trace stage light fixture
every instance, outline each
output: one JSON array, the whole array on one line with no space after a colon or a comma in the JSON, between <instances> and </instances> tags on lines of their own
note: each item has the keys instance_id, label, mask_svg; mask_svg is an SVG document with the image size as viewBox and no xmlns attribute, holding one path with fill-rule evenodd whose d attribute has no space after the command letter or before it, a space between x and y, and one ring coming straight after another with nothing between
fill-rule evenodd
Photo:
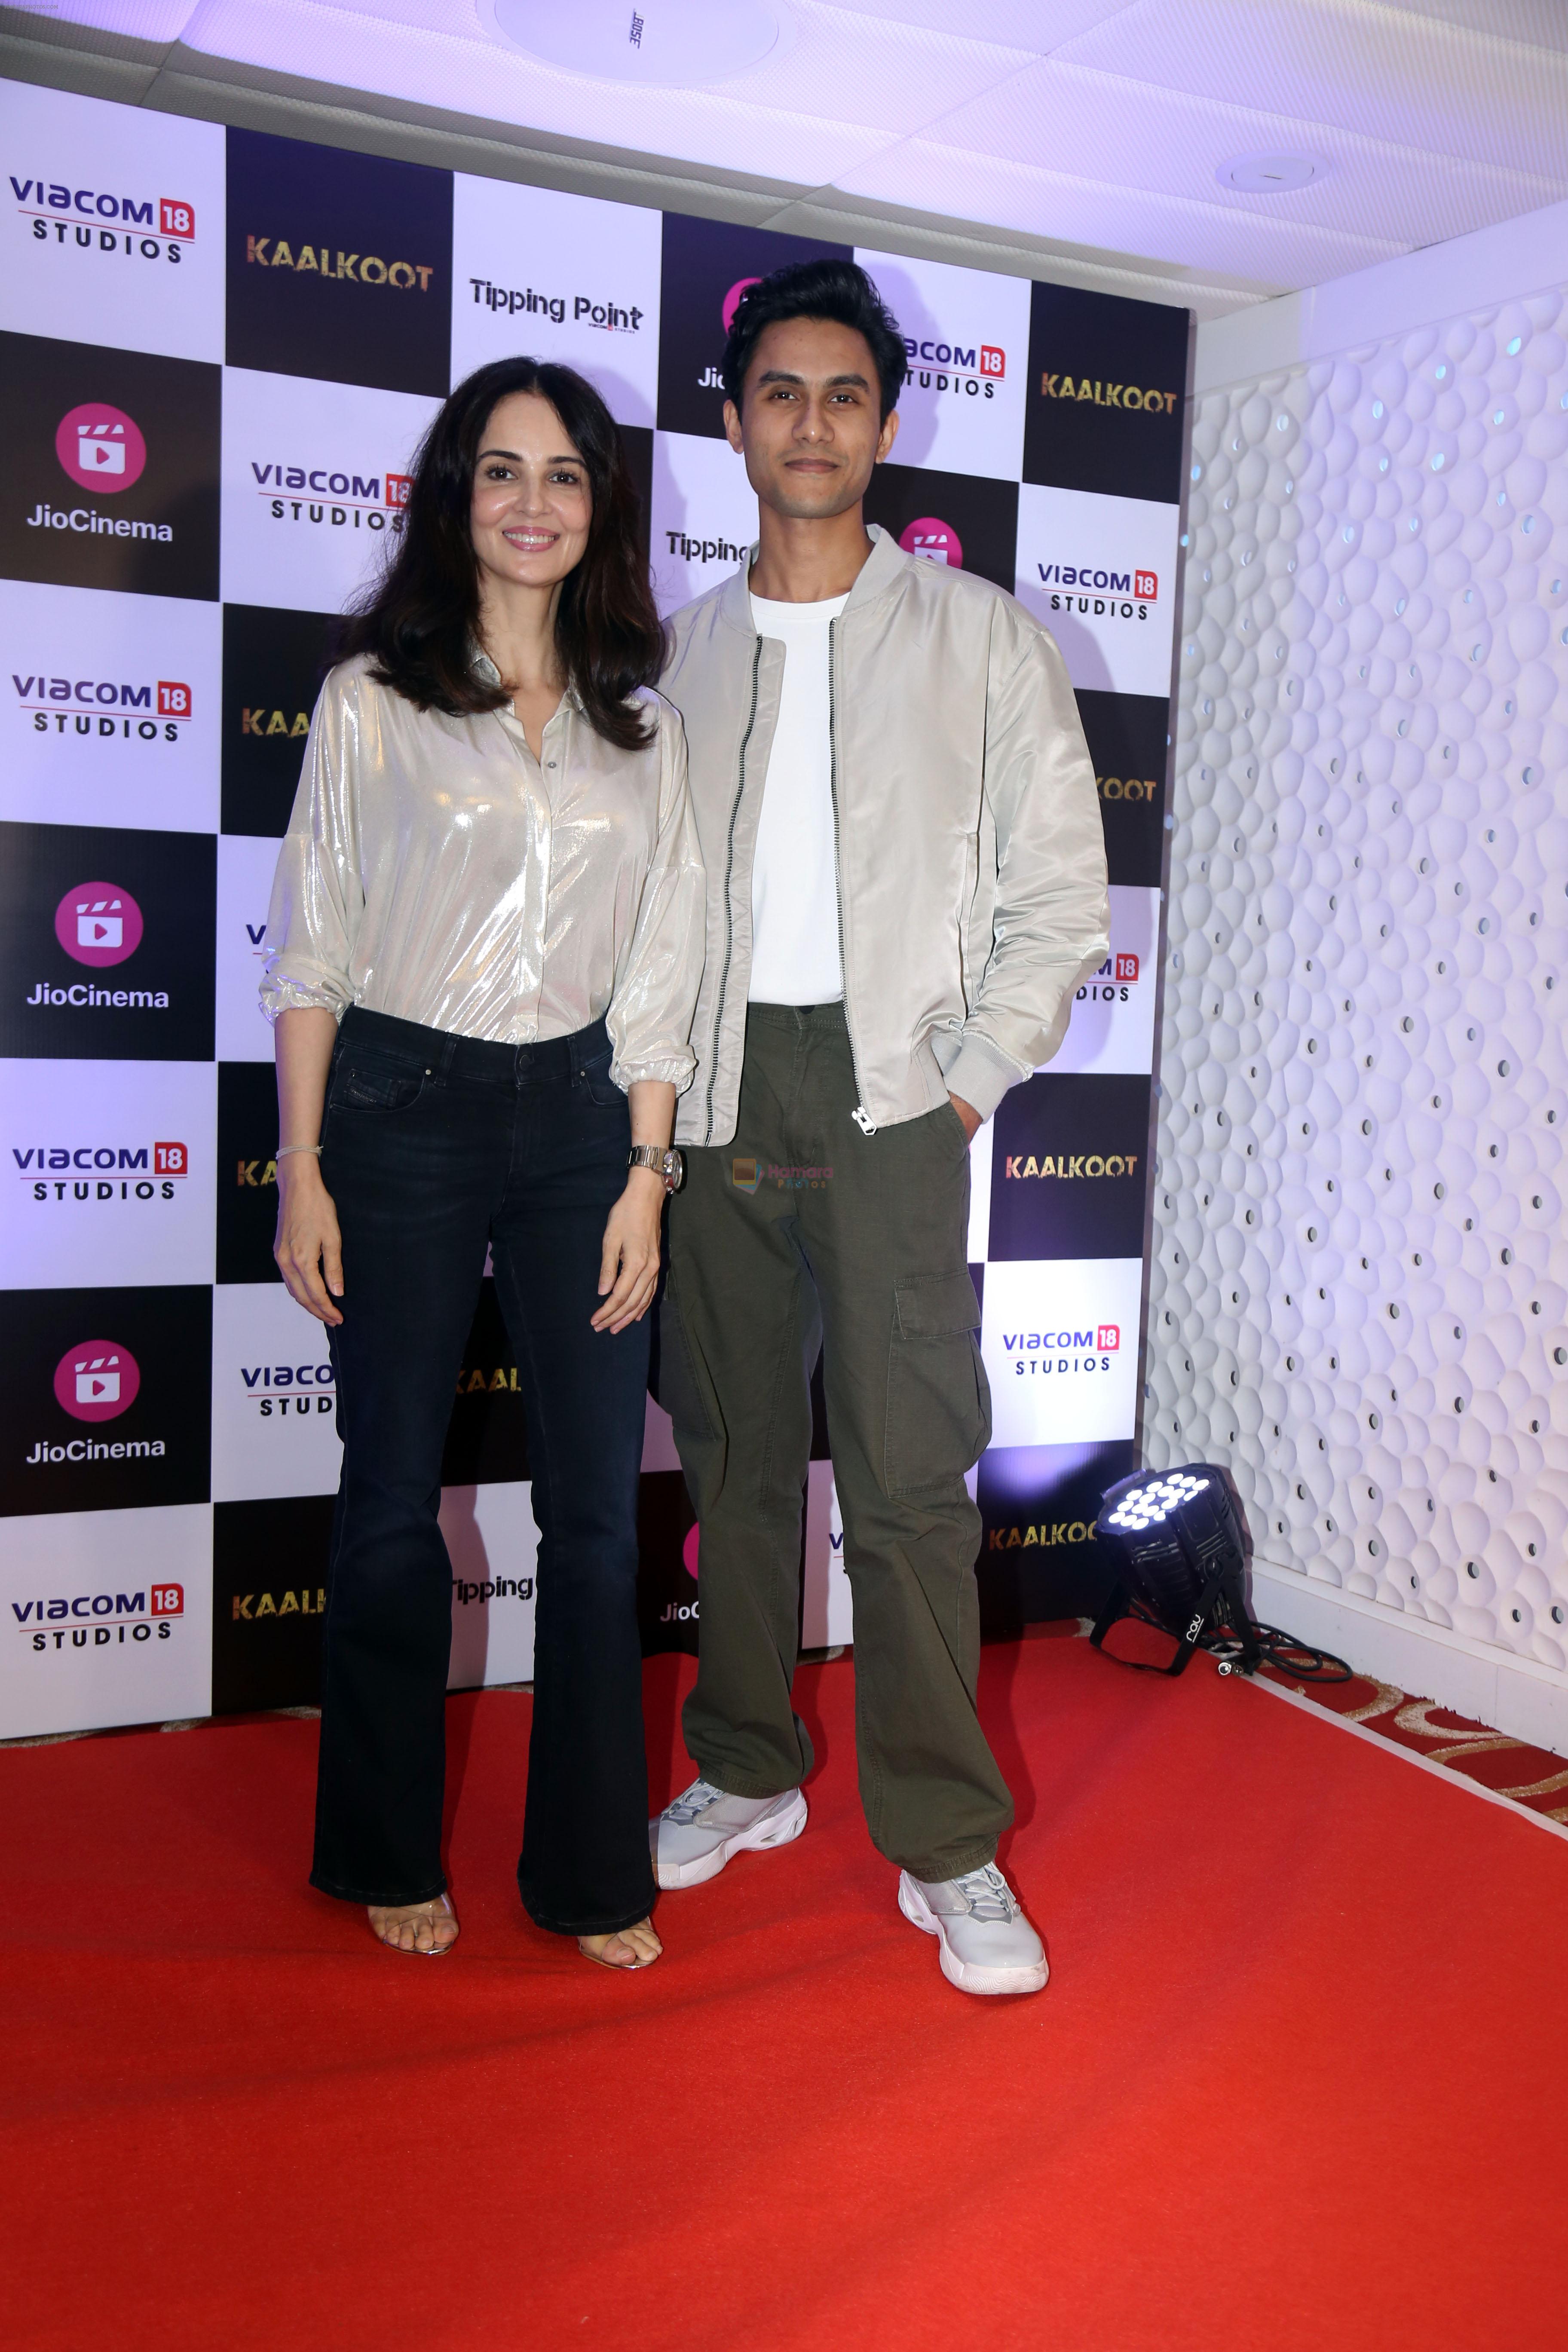
<instances>
[{"instance_id":1,"label":"stage light fixture","mask_svg":"<svg viewBox=\"0 0 1568 2352\"><path fill-rule=\"evenodd\" d=\"M1129 1615L1169 1633L1178 1645L1170 1664L1143 1669L1179 1676L1206 1633L1220 1633L1237 1654L1222 1661L1222 1670L1252 1674L1264 1654L1245 1599L1245 1547L1226 1480L1215 1465L1197 1463L1164 1472L1140 1472L1106 1490L1095 1534L1116 1564L1119 1576L1090 1636L1097 1648L1117 1621Z\"/></svg>"},{"instance_id":2,"label":"stage light fixture","mask_svg":"<svg viewBox=\"0 0 1568 2352\"><path fill-rule=\"evenodd\" d=\"M1091 1643L1100 1649L1112 1625L1126 1617L1167 1633L1176 1645L1173 1658L1164 1666L1132 1659L1115 1660L1142 1671L1179 1676L1198 1646L1216 1655L1219 1673L1252 1675L1265 1662L1299 1683L1348 1681L1352 1671L1345 1662L1252 1618L1245 1592L1246 1543L1228 1475L1212 1464L1189 1464L1170 1470L1139 1472L1105 1490L1094 1532L1116 1565L1119 1576L1091 1632Z\"/></svg>"}]
</instances>

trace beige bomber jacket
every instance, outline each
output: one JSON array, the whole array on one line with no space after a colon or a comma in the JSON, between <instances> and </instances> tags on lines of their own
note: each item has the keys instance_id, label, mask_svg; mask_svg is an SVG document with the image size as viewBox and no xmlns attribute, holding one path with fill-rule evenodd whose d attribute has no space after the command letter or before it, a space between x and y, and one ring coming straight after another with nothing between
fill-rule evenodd
<instances>
[{"instance_id":1,"label":"beige bomber jacket","mask_svg":"<svg viewBox=\"0 0 1568 2352\"><path fill-rule=\"evenodd\" d=\"M1016 599L978 576L907 555L875 526L872 551L830 633L832 771L846 1011L860 1101L852 1117L866 1133L923 1115L955 1093L985 1115L1060 1045L1077 986L1109 953L1106 861L1094 775L1064 662L1053 638ZM752 856L784 666L784 646L754 632L746 567L673 617L671 660L658 686L685 719L692 802L708 878L706 963L692 1033L697 1076L678 1107L677 1140L698 1146L731 1141L737 1119L751 952Z\"/></svg>"}]
</instances>

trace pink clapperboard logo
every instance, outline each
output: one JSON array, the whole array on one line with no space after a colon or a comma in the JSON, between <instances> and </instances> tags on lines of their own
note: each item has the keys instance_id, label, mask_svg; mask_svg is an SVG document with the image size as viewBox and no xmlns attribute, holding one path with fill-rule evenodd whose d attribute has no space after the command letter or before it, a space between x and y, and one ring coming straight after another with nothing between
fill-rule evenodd
<instances>
[{"instance_id":1,"label":"pink clapperboard logo","mask_svg":"<svg viewBox=\"0 0 1568 2352\"><path fill-rule=\"evenodd\" d=\"M143 473L147 456L145 441L136 423L126 412L103 402L89 402L70 409L59 423L54 442L60 467L79 486L110 496L131 488Z\"/></svg>"},{"instance_id":2,"label":"pink clapperboard logo","mask_svg":"<svg viewBox=\"0 0 1568 2352\"><path fill-rule=\"evenodd\" d=\"M140 1390L140 1370L131 1352L118 1342L89 1339L68 1350L56 1368L53 1383L56 1399L66 1412L78 1421L95 1423L114 1419L130 1408Z\"/></svg>"},{"instance_id":3,"label":"pink clapperboard logo","mask_svg":"<svg viewBox=\"0 0 1568 2352\"><path fill-rule=\"evenodd\" d=\"M86 882L68 891L59 902L55 914L55 932L60 946L76 962L100 968L121 964L135 952L143 936L143 917L132 895L118 886L103 882Z\"/></svg>"},{"instance_id":4,"label":"pink clapperboard logo","mask_svg":"<svg viewBox=\"0 0 1568 2352\"><path fill-rule=\"evenodd\" d=\"M739 302L750 288L761 282L758 276L748 276L738 280L730 288L723 299L721 316L724 333L729 334Z\"/></svg>"},{"instance_id":5,"label":"pink clapperboard logo","mask_svg":"<svg viewBox=\"0 0 1568 2352\"><path fill-rule=\"evenodd\" d=\"M910 521L900 535L899 544L904 551L914 556L956 568L963 568L963 549L957 534L951 525L938 518L921 517Z\"/></svg>"}]
</instances>

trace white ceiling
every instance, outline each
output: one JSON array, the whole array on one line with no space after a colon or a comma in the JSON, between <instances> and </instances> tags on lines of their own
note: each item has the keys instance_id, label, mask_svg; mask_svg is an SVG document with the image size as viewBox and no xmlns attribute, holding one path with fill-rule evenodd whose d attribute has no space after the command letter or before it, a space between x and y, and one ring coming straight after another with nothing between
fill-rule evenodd
<instances>
[{"instance_id":1,"label":"white ceiling","mask_svg":"<svg viewBox=\"0 0 1568 2352\"><path fill-rule=\"evenodd\" d=\"M857 241L895 244L894 228L973 226L934 243L1005 266L1142 291L1214 316L1568 197L1568 0L779 0L787 35L758 66L707 89L635 88L540 64L504 41L480 0L37 0L0 12L13 34L31 19L40 40L116 58L119 83L72 82L184 111L224 113L215 92L227 82L304 106L318 137L322 100L400 123L453 122L516 145L528 139L614 174L622 157L672 185L664 201ZM1218 165L1252 152L1310 152L1329 168L1310 184L1285 194L1247 195L1216 181ZM693 177L711 200L691 203Z\"/></svg>"}]
</instances>

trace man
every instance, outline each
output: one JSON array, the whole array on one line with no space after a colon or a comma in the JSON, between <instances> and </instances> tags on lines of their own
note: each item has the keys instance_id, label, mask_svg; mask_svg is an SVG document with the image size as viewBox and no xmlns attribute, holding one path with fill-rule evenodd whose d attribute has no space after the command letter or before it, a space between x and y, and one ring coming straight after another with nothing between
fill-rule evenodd
<instances>
[{"instance_id":1,"label":"man","mask_svg":"<svg viewBox=\"0 0 1568 2352\"><path fill-rule=\"evenodd\" d=\"M1094 780L1065 667L1052 639L1014 599L975 576L908 556L861 515L871 470L893 447L906 350L870 279L852 263L819 260L784 268L752 286L736 310L724 358L726 432L760 500L760 536L748 569L678 614L663 690L684 714L709 893L707 965L692 1038L699 1067L679 1113L689 1173L671 1206L659 1382L700 1527L700 1665L682 1725L701 1777L649 1827L660 1886L700 1884L738 1853L785 1844L804 1829L811 1744L792 1706L812 1372L819 1351L854 1612L859 1785L872 1841L900 1869L900 1909L938 1941L943 1973L972 1993L1033 1992L1047 1981L1045 1950L993 1857L1013 1804L976 1718L978 1514L964 1478L988 1440L991 1412L966 1251L970 1141L1005 1092L1056 1050L1079 980L1108 954L1106 868ZM769 1168L813 1171L802 1184L769 1178Z\"/></svg>"}]
</instances>

